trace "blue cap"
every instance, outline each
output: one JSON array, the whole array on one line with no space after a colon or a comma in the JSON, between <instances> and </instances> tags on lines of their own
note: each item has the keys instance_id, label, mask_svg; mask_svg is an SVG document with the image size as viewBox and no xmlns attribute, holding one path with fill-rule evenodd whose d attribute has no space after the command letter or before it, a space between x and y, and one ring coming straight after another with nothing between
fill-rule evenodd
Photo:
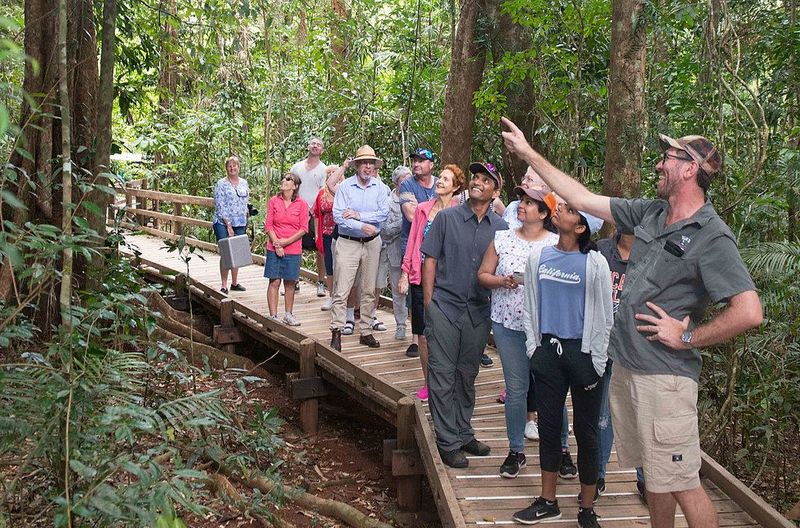
<instances>
[{"instance_id":1,"label":"blue cap","mask_svg":"<svg viewBox=\"0 0 800 528\"><path fill-rule=\"evenodd\" d=\"M429 149L421 148L417 148L410 158L419 158L424 159L430 161L434 161L434 153Z\"/></svg>"}]
</instances>

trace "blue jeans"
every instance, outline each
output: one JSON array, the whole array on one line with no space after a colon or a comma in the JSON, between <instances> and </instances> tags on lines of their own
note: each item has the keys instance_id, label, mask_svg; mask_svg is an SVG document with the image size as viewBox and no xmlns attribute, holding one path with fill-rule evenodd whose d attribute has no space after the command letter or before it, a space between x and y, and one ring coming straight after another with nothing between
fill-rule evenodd
<instances>
[{"instance_id":1,"label":"blue jeans","mask_svg":"<svg viewBox=\"0 0 800 528\"><path fill-rule=\"evenodd\" d=\"M606 473L606 468L612 448L614 436L609 405L609 390L613 361L609 359L604 374L603 389L599 419L599 447L600 451L598 459L598 478L605 479ZM644 475L641 467L636 468L637 481L644 482Z\"/></svg>"},{"instance_id":2,"label":"blue jeans","mask_svg":"<svg viewBox=\"0 0 800 528\"><path fill-rule=\"evenodd\" d=\"M504 407L509 445L510 450L516 452L524 452L524 430L527 419L527 396L532 376L530 368L530 360L527 355L525 332L508 329L500 323L492 322L492 330L496 346L501 359L506 389L506 398ZM563 409L561 444L563 448L568 447L568 434L569 428L566 404Z\"/></svg>"}]
</instances>

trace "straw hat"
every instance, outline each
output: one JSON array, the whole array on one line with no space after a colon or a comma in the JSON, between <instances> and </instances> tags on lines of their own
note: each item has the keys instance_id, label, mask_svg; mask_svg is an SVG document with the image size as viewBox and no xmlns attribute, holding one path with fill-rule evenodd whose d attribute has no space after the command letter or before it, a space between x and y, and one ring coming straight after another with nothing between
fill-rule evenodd
<instances>
[{"instance_id":1,"label":"straw hat","mask_svg":"<svg viewBox=\"0 0 800 528\"><path fill-rule=\"evenodd\" d=\"M380 168L382 165L382 160L376 156L373 148L368 145L364 145L356 151L355 157L352 160L352 162L371 160L375 162L376 168Z\"/></svg>"}]
</instances>

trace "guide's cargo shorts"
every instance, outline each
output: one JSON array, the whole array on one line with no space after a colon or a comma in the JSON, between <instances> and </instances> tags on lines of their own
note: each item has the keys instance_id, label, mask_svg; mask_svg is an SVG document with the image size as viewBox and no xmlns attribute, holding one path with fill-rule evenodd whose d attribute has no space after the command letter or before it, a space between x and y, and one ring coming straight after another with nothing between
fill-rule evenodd
<instances>
[{"instance_id":1,"label":"guide's cargo shorts","mask_svg":"<svg viewBox=\"0 0 800 528\"><path fill-rule=\"evenodd\" d=\"M621 467L643 467L647 491L663 493L690 490L700 486L701 451L699 441L697 410L698 384L693 380L684 376L640 374L625 368L615 361L610 384L609 399L616 442L618 462Z\"/></svg>"}]
</instances>

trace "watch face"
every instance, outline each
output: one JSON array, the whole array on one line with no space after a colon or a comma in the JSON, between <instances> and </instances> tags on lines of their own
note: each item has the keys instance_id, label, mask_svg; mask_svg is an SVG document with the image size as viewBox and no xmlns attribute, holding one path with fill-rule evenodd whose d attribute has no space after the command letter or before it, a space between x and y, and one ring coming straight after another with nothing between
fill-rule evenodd
<instances>
[{"instance_id":1,"label":"watch face","mask_svg":"<svg viewBox=\"0 0 800 528\"><path fill-rule=\"evenodd\" d=\"M684 331L681 337L682 342L689 344L691 341L692 337L692 333L689 331Z\"/></svg>"}]
</instances>

